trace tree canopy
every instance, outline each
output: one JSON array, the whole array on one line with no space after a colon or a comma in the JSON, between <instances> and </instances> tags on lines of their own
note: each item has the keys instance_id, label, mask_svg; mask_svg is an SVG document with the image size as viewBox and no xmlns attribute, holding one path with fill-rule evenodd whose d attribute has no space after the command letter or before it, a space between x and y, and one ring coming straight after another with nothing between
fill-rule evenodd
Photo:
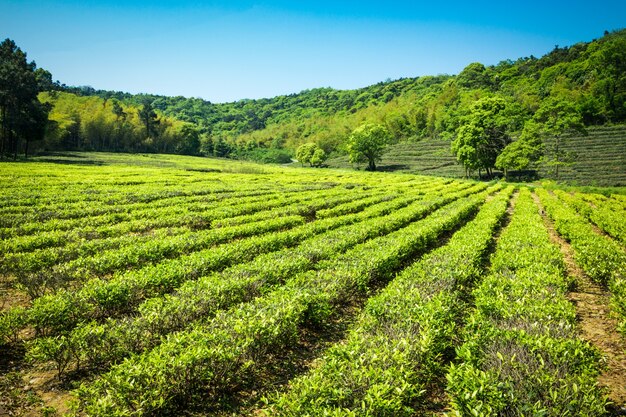
<instances>
[{"instance_id":1,"label":"tree canopy","mask_svg":"<svg viewBox=\"0 0 626 417\"><path fill-rule=\"evenodd\" d=\"M326 153L315 143L306 143L298 147L296 151L296 159L303 164L307 163L311 166L320 167L323 163L327 157Z\"/></svg>"},{"instance_id":2,"label":"tree canopy","mask_svg":"<svg viewBox=\"0 0 626 417\"><path fill-rule=\"evenodd\" d=\"M507 179L510 170L523 170L528 168L532 163L537 161L541 155L541 142L524 139L520 139L507 145L497 157L495 163L495 167L503 171Z\"/></svg>"},{"instance_id":3,"label":"tree canopy","mask_svg":"<svg viewBox=\"0 0 626 417\"><path fill-rule=\"evenodd\" d=\"M26 54L11 39L5 39L0 45L0 157L4 155L11 155L15 158L22 149L27 156L30 141L43 139L47 120L48 107L38 101L37 96L41 88L45 86L49 73L37 70L35 62L27 62Z\"/></svg>"},{"instance_id":4,"label":"tree canopy","mask_svg":"<svg viewBox=\"0 0 626 417\"><path fill-rule=\"evenodd\" d=\"M586 133L580 112L571 100L555 97L551 97L543 101L541 105L532 118L526 122L522 135L525 140L537 142L542 140L546 142L544 149L544 159L552 169L558 181L560 167L568 164L573 156L565 153L562 148L561 143L564 138L564 134L574 131L585 134Z\"/></svg>"},{"instance_id":5,"label":"tree canopy","mask_svg":"<svg viewBox=\"0 0 626 417\"><path fill-rule=\"evenodd\" d=\"M40 93L39 100L51 106L45 141L42 145L43 149L54 150L86 150L124 152L153 152L198 155L203 137L196 125L180 121L168 116L160 115L153 109L146 113L144 108L125 104L115 99L106 100L95 96L82 97L58 91ZM140 114L145 111L143 120Z\"/></svg>"},{"instance_id":6,"label":"tree canopy","mask_svg":"<svg viewBox=\"0 0 626 417\"><path fill-rule=\"evenodd\" d=\"M504 60L493 66L472 62L456 76L442 75L390 80L354 90L318 88L272 98L216 104L199 98L171 97L97 90L88 86L70 87L53 82L50 73L26 62L25 56L14 43L3 45L3 67L0 71L2 111L1 153L12 153L44 135L44 140L37 142L37 148L51 150L66 149L191 153L283 163L290 160L302 144L314 143L328 156L348 155L353 161L368 161L368 169L375 169L379 154L371 159L357 153L350 141L354 131L363 125L380 125L388 132L387 141L419 141L425 138L450 139L455 156L467 169L491 172L501 152L500 164L510 169L524 165L527 156L535 157L535 142L514 143L532 134L541 142L545 160L553 164L557 172L559 164L566 163L557 141L565 140L563 132L577 128L578 123L587 126L626 123L626 30L619 30L592 41L554 49L543 57L522 57L516 60ZM40 101L50 107L50 121L41 129L47 107L38 107L37 102L24 100L20 106L8 104L7 97L18 97L6 91L16 85L24 85L23 93L47 91L39 95ZM560 131L557 125L564 122L560 115L552 128L548 115L562 101L579 119ZM30 81L8 80L20 74ZM10 65L25 69L21 71L6 70Z\"/></svg>"},{"instance_id":7,"label":"tree canopy","mask_svg":"<svg viewBox=\"0 0 626 417\"><path fill-rule=\"evenodd\" d=\"M390 139L389 133L384 126L377 124L364 124L354 130L348 139L346 147L351 162L354 163L368 162L367 169L371 171L376 170L376 162L380 161L384 150Z\"/></svg>"},{"instance_id":8,"label":"tree canopy","mask_svg":"<svg viewBox=\"0 0 626 417\"><path fill-rule=\"evenodd\" d=\"M510 110L511 106L504 98L497 96L481 98L471 106L469 113L463 118L460 126L457 131L457 135L451 147L459 162L468 170L485 170L489 176L495 166L496 160L502 151L511 141L510 134L514 120L514 115Z\"/></svg>"}]
</instances>

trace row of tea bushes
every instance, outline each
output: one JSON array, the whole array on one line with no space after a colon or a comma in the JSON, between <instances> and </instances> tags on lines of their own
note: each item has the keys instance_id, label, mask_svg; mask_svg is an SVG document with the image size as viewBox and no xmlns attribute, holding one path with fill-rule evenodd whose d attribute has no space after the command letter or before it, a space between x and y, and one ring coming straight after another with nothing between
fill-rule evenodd
<instances>
[{"instance_id":1,"label":"row of tea bushes","mask_svg":"<svg viewBox=\"0 0 626 417\"><path fill-rule=\"evenodd\" d=\"M465 310L464 296L481 274L485 256L489 249L495 231L503 218L513 188L501 192L483 206L475 218L452 236L446 245L428 254L421 260L405 269L378 295L369 299L362 313L343 342L333 346L315 364L311 371L291 382L288 391L272 399L265 413L278 416L319 415L412 416L422 407L431 387L445 375L445 366L454 350L454 344L459 329L457 325Z\"/></svg>"},{"instance_id":2,"label":"row of tea bushes","mask_svg":"<svg viewBox=\"0 0 626 417\"><path fill-rule=\"evenodd\" d=\"M331 260L321 262L317 270L297 275L282 286L264 296L222 312L206 323L197 324L184 331L171 334L159 345L151 351L132 357L117 365L92 383L84 384L78 391L81 412L95 416L121 416L154 414L166 412L178 401L183 401L199 390L217 395L222 391L234 389L250 371L262 365L263 359L269 352L297 343L299 329L306 325L315 326L326 322L341 303L358 293L364 293L371 284L388 280L403 264L435 243L442 234L457 227L477 210L484 200L486 192L466 199L458 200L434 212L424 219L388 235L370 240Z\"/></svg>"},{"instance_id":3,"label":"row of tea bushes","mask_svg":"<svg viewBox=\"0 0 626 417\"><path fill-rule=\"evenodd\" d=\"M139 352L155 345L163 335L180 329L196 320L212 315L216 311L253 298L292 275L313 268L319 261L333 257L351 247L372 238L390 233L423 217L439 207L483 189L480 185L432 200L415 200L418 196L383 203L352 217L337 218L324 220L308 225L310 230L315 225L315 231L324 233L311 235L294 248L287 248L260 256L250 263L237 265L217 274L210 274L195 281L188 281L175 293L164 298L156 297L139 306L139 314L129 319L109 320L101 325L93 322L78 326L70 334L35 340L30 350L30 356L39 360L55 360L58 369L63 369L68 361L72 360L76 363L101 365L119 361L133 352ZM127 297L131 292L127 291L118 291L123 297L116 304L127 306L134 304L140 299ZM75 304L70 310L75 316L79 310L90 311L85 305ZM57 300L54 305L63 304ZM112 282L106 284L113 287ZM347 225L337 228L341 224Z\"/></svg>"},{"instance_id":4,"label":"row of tea bushes","mask_svg":"<svg viewBox=\"0 0 626 417\"><path fill-rule=\"evenodd\" d=\"M621 244L607 236L602 235L596 232L590 223L573 209L545 190L538 190L537 192L547 213L554 223L558 233L571 244L576 262L591 279L607 287L612 295L612 303L614 310L619 317L620 323L620 331L626 335L626 251Z\"/></svg>"},{"instance_id":5,"label":"row of tea bushes","mask_svg":"<svg viewBox=\"0 0 626 417\"><path fill-rule=\"evenodd\" d=\"M491 272L474 292L475 310L469 319L465 333L466 341L457 351L457 358L448 375L448 390L455 415L466 416L523 415L562 416L598 416L604 413L605 401L596 381L599 370L600 354L588 344L577 338L575 309L565 296L572 282L565 275L564 263L559 249L552 244L538 209L526 188L520 192L510 223L499 237L496 250L491 260Z\"/></svg>"}]
</instances>

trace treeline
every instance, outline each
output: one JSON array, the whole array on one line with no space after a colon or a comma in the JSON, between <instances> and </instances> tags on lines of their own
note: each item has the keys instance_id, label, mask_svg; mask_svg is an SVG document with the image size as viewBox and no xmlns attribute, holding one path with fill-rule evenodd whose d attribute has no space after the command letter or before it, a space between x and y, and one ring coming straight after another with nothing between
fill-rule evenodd
<instances>
[{"instance_id":1,"label":"treeline","mask_svg":"<svg viewBox=\"0 0 626 417\"><path fill-rule=\"evenodd\" d=\"M369 87L355 90L336 90L329 88L319 88L269 99L249 100L217 104L197 98L171 97L96 90L90 87L63 87L65 91L81 96L95 96L108 100L116 100L122 103L139 108L147 102L162 115L172 117L195 125L202 136L200 152L207 155L251 159L263 162L289 162L297 147L313 136L318 145L328 153L338 150L352 130L366 120L385 120L394 137L405 138L413 136L417 133L412 130L410 118L414 118L416 111L411 104L417 91L422 95L430 92L435 93L438 85L451 76L435 76L383 82Z\"/></svg>"},{"instance_id":2,"label":"treeline","mask_svg":"<svg viewBox=\"0 0 626 417\"><path fill-rule=\"evenodd\" d=\"M37 100L37 94L52 85L50 73L36 66L35 62L28 62L25 53L18 48L14 41L7 39L0 43L0 158L10 155L14 158L21 152L27 155L31 142L43 139L47 122L49 107Z\"/></svg>"},{"instance_id":3,"label":"treeline","mask_svg":"<svg viewBox=\"0 0 626 417\"><path fill-rule=\"evenodd\" d=\"M38 145L45 150L76 150L126 152L150 152L200 155L200 132L194 124L184 122L172 117L165 116L156 112L149 101L139 106L126 104L114 99L106 99L96 96L81 96L61 91L40 92L39 100L51 108L44 142Z\"/></svg>"},{"instance_id":4,"label":"treeline","mask_svg":"<svg viewBox=\"0 0 626 417\"><path fill-rule=\"evenodd\" d=\"M343 144L354 129L364 123L384 124L395 140L417 140L428 137L456 138L459 128L472 111L472 106L477 100L496 97L512 104L509 115L514 118L513 137L519 136L526 121L530 120L547 99L572 103L585 126L626 123L626 29L611 33L606 32L602 38L565 47L556 47L540 59L533 56L504 61L492 66L472 62L457 76L442 75L386 81L361 89L340 91L329 88L321 88L269 99L249 100L218 104L194 98L133 95L117 92L99 91L86 87L70 89L78 95L95 95L136 105L147 100L163 114L193 124L214 143L219 143L221 156L242 154L251 149L286 149L293 153L301 143L314 142L328 153L343 151Z\"/></svg>"},{"instance_id":5,"label":"treeline","mask_svg":"<svg viewBox=\"0 0 626 417\"><path fill-rule=\"evenodd\" d=\"M544 123L536 114L539 109L545 114L553 104L564 107L584 126L626 123L626 30L605 33L600 39L565 47L557 47L541 58L531 56L487 66L473 62L456 76L443 75L385 81L365 88L350 90L319 88L267 99L241 100L230 103L213 103L197 98L171 97L96 90L90 87L70 87L48 80L46 92L39 96L50 112L49 122L37 147L44 150L92 150L181 153L252 159L264 162L288 162L300 145L313 142L330 155L347 152L345 146L350 135L356 128L366 123L383 124L394 141L417 141L423 138L438 137L453 141L459 138L460 127L480 118L477 102L505 103L506 113L491 112L497 117L507 117L506 136L495 151L490 148L489 167L474 163L465 168L492 170L496 158L508 143L519 138L524 130L530 132L527 122ZM508 161L516 160L518 153L508 152Z\"/></svg>"}]
</instances>

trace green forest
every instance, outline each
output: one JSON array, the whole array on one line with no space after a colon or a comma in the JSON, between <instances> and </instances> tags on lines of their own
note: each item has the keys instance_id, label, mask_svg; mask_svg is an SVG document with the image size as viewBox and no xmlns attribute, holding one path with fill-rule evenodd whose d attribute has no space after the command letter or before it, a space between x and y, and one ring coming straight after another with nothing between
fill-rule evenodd
<instances>
[{"instance_id":1,"label":"green forest","mask_svg":"<svg viewBox=\"0 0 626 417\"><path fill-rule=\"evenodd\" d=\"M430 137L450 141L450 150L468 174L475 172L491 175L495 168L504 172L526 169L541 158L557 172L565 160L559 152L560 140L573 131L583 135L589 127L625 124L626 120L626 29L609 33L596 40L563 47L558 46L541 58L530 56L486 66L478 62L470 63L457 75L440 75L390 80L356 90L313 89L294 94L258 100L247 99L229 103L213 103L197 98L173 97L97 90L91 87L73 87L53 81L51 73L27 62L26 55L9 38L2 43L0 81L1 154L12 157L33 152L68 151L97 151L163 153L225 157L277 163L290 163L302 144L315 144L320 150L314 165L320 166L327 156L349 155L354 132L366 124L384 128L383 143L416 142ZM363 154L349 157L352 162L367 160ZM366 167L375 170L376 153Z\"/></svg>"}]
</instances>

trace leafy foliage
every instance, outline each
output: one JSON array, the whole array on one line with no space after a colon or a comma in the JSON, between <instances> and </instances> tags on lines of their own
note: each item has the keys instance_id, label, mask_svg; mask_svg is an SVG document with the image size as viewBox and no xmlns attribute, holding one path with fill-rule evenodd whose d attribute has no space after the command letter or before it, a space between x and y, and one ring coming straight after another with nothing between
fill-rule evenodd
<instances>
[{"instance_id":1,"label":"leafy foliage","mask_svg":"<svg viewBox=\"0 0 626 417\"><path fill-rule=\"evenodd\" d=\"M281 415L415 415L432 411L431 392L441 399L447 372L450 391L458 414L494 415L498 413L601 414L604 403L596 384L598 353L577 338L575 311L564 295L572 281L564 277L562 255L550 242L537 208L526 189L520 193L509 224L499 236L488 276L484 268L513 189L467 181L409 175L384 175L366 172L325 172L321 182L319 170L254 165L235 161L167 155L136 155L71 153L51 156L57 165L36 162L4 163L3 178L11 178L0 191L0 267L13 276L11 290L32 298L26 305L5 305L0 315L0 345L24 345L26 358L39 366L51 366L76 389L78 412L93 415L186 414L201 402L214 413L230 412L242 396L254 395L249 404L259 411ZM597 234L600 241L571 234L577 262L607 275L616 313L623 314L625 287L616 242ZM626 199L594 195L546 194L538 191L550 216L575 206L584 216L568 216L576 229L605 205L610 210L626 207ZM346 338L322 353L329 339L324 336L345 313L352 314ZM275 379L267 371L285 367L281 378L293 378L274 395ZM355 298L366 307L354 312ZM310 349L320 358L309 363Z\"/></svg>"},{"instance_id":2,"label":"leafy foliage","mask_svg":"<svg viewBox=\"0 0 626 417\"><path fill-rule=\"evenodd\" d=\"M106 100L96 96L83 97L64 92L53 91L41 93L38 99L51 107L50 120L46 135L46 140L39 146L45 150L85 150L108 151L177 153L193 155L200 154L200 133L193 124L182 122L171 117L158 115L148 100L142 106L126 105L116 100Z\"/></svg>"},{"instance_id":3,"label":"leafy foliage","mask_svg":"<svg viewBox=\"0 0 626 417\"><path fill-rule=\"evenodd\" d=\"M506 177L508 178L508 172L511 170L523 170L530 166L531 163L539 160L541 153L541 142L533 142L525 139L521 139L507 145L497 157L495 163L495 167L504 171Z\"/></svg>"},{"instance_id":4,"label":"leafy foliage","mask_svg":"<svg viewBox=\"0 0 626 417\"><path fill-rule=\"evenodd\" d=\"M626 334L626 266L626 252L623 246L609 237L596 233L589 222L583 217L577 214L573 208L559 202L557 198L544 190L539 190L539 194L548 214L554 220L556 231L571 243L577 263L593 280L606 286L610 289L612 296L612 303L620 321L620 330ZM609 226L609 230L617 230L623 222L622 216L617 218L613 217L613 221L617 221L616 226ZM559 193L560 198L575 205L575 200L569 199L565 193ZM606 221L610 222L611 216Z\"/></svg>"},{"instance_id":5,"label":"leafy foliage","mask_svg":"<svg viewBox=\"0 0 626 417\"><path fill-rule=\"evenodd\" d=\"M296 151L296 159L303 164L307 163L311 166L319 167L327 158L327 156L323 149L322 149L315 143L307 143L300 146Z\"/></svg>"},{"instance_id":6,"label":"leafy foliage","mask_svg":"<svg viewBox=\"0 0 626 417\"><path fill-rule=\"evenodd\" d=\"M372 171L376 171L376 162L380 160L384 150L390 139L387 129L383 125L364 124L353 131L348 140L346 147L351 162L354 163L368 162L368 170Z\"/></svg>"},{"instance_id":7,"label":"leafy foliage","mask_svg":"<svg viewBox=\"0 0 626 417\"><path fill-rule=\"evenodd\" d=\"M543 101L541 105L531 120L527 122L524 128L523 136L529 140L537 141L538 139L553 138L545 148L544 153L544 158L548 166L553 167L556 178L558 180L560 167L569 163L572 156L563 151L562 142L565 139L564 134L574 131L578 131L586 134L583 125L581 116L572 101L557 99L552 97Z\"/></svg>"},{"instance_id":8,"label":"leafy foliage","mask_svg":"<svg viewBox=\"0 0 626 417\"><path fill-rule=\"evenodd\" d=\"M34 62L27 62L26 55L13 41L7 38L0 45L0 157L11 154L15 159L18 153L23 151L27 156L30 142L43 139L49 107L37 100L37 93L47 86L45 82L49 72L37 68Z\"/></svg>"},{"instance_id":9,"label":"leafy foliage","mask_svg":"<svg viewBox=\"0 0 626 417\"><path fill-rule=\"evenodd\" d=\"M466 341L457 351L457 363L451 365L448 375L448 388L455 414L460 416L529 415L563 416L572 415L596 416L604 413L605 401L595 379L599 372L600 355L588 344L576 338L576 313L565 295L570 284L564 276L564 263L559 249L551 243L538 209L527 189L522 189L519 194L511 220L500 236L495 252L491 259L491 272L474 291L476 309L467 322Z\"/></svg>"},{"instance_id":10,"label":"leafy foliage","mask_svg":"<svg viewBox=\"0 0 626 417\"><path fill-rule=\"evenodd\" d=\"M466 170L485 170L490 177L491 171L495 166L496 159L510 141L511 126L514 121L510 110L511 106L502 97L494 96L482 98L472 105L468 114L463 119L458 129L456 138L452 143L452 151L457 155L457 160L465 166Z\"/></svg>"},{"instance_id":11,"label":"leafy foliage","mask_svg":"<svg viewBox=\"0 0 626 417\"><path fill-rule=\"evenodd\" d=\"M355 90L313 89L290 95L258 100L242 100L231 103L213 103L197 98L169 97L96 90L90 87L70 87L53 82L50 74L44 70L34 71L38 87L56 94L71 93L74 99L64 97L65 109L54 109L64 103L43 95L41 100L53 107L51 120L37 149L50 150L100 150L138 152L167 152L247 159L263 162L286 163L302 143L315 143L330 157L347 153L349 138L353 131L363 124L377 124L386 127L392 142L439 138L455 141L455 154L468 170L485 170L490 175L498 155L512 139L534 133L544 144L544 165L550 163L555 174L568 164L573 156L563 154L562 146L552 147L554 135L563 141L568 131L579 128L580 121L586 126L626 122L626 89L624 56L626 29L606 34L598 40L555 49L541 58L529 57L503 61L490 67L476 62L470 64L457 76L429 76L388 81ZM484 125L476 122L477 102L485 103L499 97L507 103L503 117L511 117L508 127L492 121ZM534 162L527 145L519 144L508 150L501 163L509 170ZM105 113L92 106L88 114L84 110L85 98L104 98ZM569 115L555 124L549 121L549 110L565 110ZM524 122L532 122L523 131ZM492 107L493 116L500 113ZM323 155L318 153L317 164ZM143 109L144 117L137 116Z\"/></svg>"},{"instance_id":12,"label":"leafy foliage","mask_svg":"<svg viewBox=\"0 0 626 417\"><path fill-rule=\"evenodd\" d=\"M426 388L445 372L442 361L454 346L457 316L463 313L462 293L480 274L483 257L493 233L505 211L512 188L485 204L474 220L455 233L450 242L407 268L379 294L369 299L362 313L350 330L346 340L331 347L309 372L293 381L288 392L277 396L270 402L269 415L331 415L336 412L351 413L368 416L404 416L415 415L428 392Z\"/></svg>"},{"instance_id":13,"label":"leafy foliage","mask_svg":"<svg viewBox=\"0 0 626 417\"><path fill-rule=\"evenodd\" d=\"M258 363L246 359L251 357L260 358L273 349L292 346L297 342L297 329L306 323L322 323L348 294L363 291L375 280L387 280L407 259L421 252L441 234L449 230L475 212L484 197L484 193L473 198L458 200L434 212L428 217L396 232L370 240L327 262L321 262L317 270L296 275L289 282L264 296L220 314L206 323L193 326L188 330L174 334L152 351L129 359L113 367L109 373L91 384L85 384L78 390L84 412L93 415L118 415L157 412L170 406L175 395L189 395L194 387L208 386L218 390L242 378L246 371L252 371Z\"/></svg>"}]
</instances>

